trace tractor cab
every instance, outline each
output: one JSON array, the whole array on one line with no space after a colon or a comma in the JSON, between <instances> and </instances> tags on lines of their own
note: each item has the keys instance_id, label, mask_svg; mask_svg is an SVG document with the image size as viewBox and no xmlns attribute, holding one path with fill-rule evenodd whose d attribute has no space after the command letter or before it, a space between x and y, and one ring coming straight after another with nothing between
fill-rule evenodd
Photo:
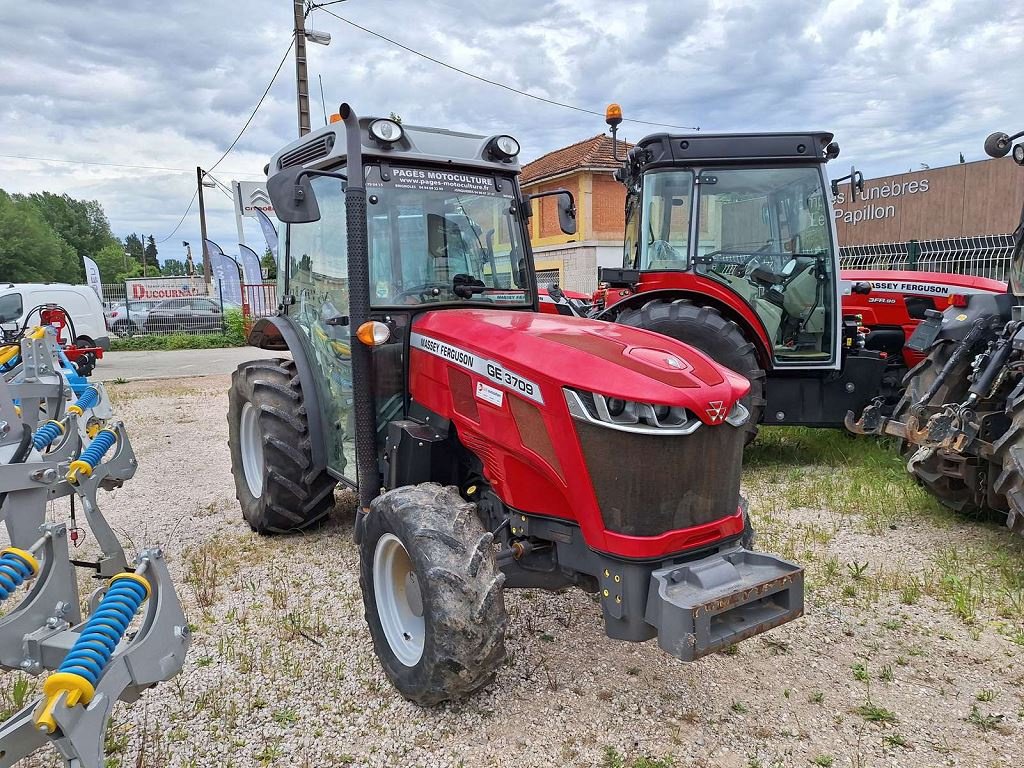
<instances>
[{"instance_id":1,"label":"tractor cab","mask_svg":"<svg viewBox=\"0 0 1024 768\"><path fill-rule=\"evenodd\" d=\"M754 415L747 438L752 439L759 423L841 426L847 410L859 411L881 394L888 364L885 353L867 349L856 318L843 318L839 257L832 204L835 187L826 177L825 165L840 154L831 132L649 135L628 150L615 177L626 187L623 267L601 270L600 282L607 286L599 318L657 331L699 348L752 381L746 404ZM616 130L623 117L616 104L606 113L617 152ZM859 184L854 171L851 188Z\"/></svg>"},{"instance_id":2,"label":"tractor cab","mask_svg":"<svg viewBox=\"0 0 1024 768\"><path fill-rule=\"evenodd\" d=\"M665 284L675 274L684 273L696 286L709 283L714 293L728 292L735 308L749 316L774 367L837 367L838 259L823 168L832 133L679 137L664 135L647 137L632 149L621 176L627 187L626 226L623 270L639 272L656 284Z\"/></svg>"}]
</instances>

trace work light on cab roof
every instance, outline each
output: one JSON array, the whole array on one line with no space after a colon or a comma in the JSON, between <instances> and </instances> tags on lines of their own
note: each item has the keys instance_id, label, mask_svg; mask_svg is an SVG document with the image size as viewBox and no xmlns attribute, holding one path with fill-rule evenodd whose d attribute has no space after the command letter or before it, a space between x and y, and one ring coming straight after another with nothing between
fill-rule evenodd
<instances>
[{"instance_id":1,"label":"work light on cab roof","mask_svg":"<svg viewBox=\"0 0 1024 768\"><path fill-rule=\"evenodd\" d=\"M512 137L507 135L500 135L495 137L489 142L488 151L494 158L503 162L508 162L515 158L520 152L520 146L518 141Z\"/></svg>"},{"instance_id":2,"label":"work light on cab roof","mask_svg":"<svg viewBox=\"0 0 1024 768\"><path fill-rule=\"evenodd\" d=\"M390 145L402 138L402 127L398 122L388 119L378 119L369 124L368 130L371 136L381 144Z\"/></svg>"}]
</instances>

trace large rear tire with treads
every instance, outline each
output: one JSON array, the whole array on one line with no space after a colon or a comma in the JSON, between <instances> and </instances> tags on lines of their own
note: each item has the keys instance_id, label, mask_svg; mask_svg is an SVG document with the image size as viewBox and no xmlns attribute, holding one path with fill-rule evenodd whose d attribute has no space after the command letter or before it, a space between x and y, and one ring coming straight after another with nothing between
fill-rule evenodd
<instances>
[{"instance_id":1,"label":"large rear tire with treads","mask_svg":"<svg viewBox=\"0 0 1024 768\"><path fill-rule=\"evenodd\" d=\"M245 519L253 530L262 534L284 533L309 529L325 520L333 508L336 482L325 470L313 468L312 448L301 382L293 359L269 359L243 363L234 371L229 397L228 422L232 471L238 499Z\"/></svg>"}]
</instances>

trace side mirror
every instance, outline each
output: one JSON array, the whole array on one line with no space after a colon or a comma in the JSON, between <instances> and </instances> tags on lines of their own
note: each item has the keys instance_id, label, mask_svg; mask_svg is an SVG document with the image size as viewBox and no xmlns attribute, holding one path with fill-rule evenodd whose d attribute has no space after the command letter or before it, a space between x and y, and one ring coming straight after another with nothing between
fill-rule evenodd
<instances>
[{"instance_id":1,"label":"side mirror","mask_svg":"<svg viewBox=\"0 0 1024 768\"><path fill-rule=\"evenodd\" d=\"M572 235L576 234L577 228L577 222L576 218L577 214L572 193L565 191L557 196L557 202L560 230L567 235Z\"/></svg>"},{"instance_id":2,"label":"side mirror","mask_svg":"<svg viewBox=\"0 0 1024 768\"><path fill-rule=\"evenodd\" d=\"M565 235L574 235L577 230L575 202L572 193L564 189L556 189L530 195L526 198L526 202L539 198L551 196L557 196L557 204L560 229Z\"/></svg>"},{"instance_id":3,"label":"side mirror","mask_svg":"<svg viewBox=\"0 0 1024 768\"><path fill-rule=\"evenodd\" d=\"M346 178L343 174L304 169L298 165L281 171L267 180L267 191L271 199L275 214L280 221L289 224L311 223L319 220L321 216L315 193L311 182L312 176L323 176L340 179L344 185Z\"/></svg>"},{"instance_id":4,"label":"side mirror","mask_svg":"<svg viewBox=\"0 0 1024 768\"><path fill-rule=\"evenodd\" d=\"M1011 148L1011 141L1008 134L1001 132L996 132L989 135L984 142L984 150L991 158L1000 158L1006 156L1009 152Z\"/></svg>"}]
</instances>

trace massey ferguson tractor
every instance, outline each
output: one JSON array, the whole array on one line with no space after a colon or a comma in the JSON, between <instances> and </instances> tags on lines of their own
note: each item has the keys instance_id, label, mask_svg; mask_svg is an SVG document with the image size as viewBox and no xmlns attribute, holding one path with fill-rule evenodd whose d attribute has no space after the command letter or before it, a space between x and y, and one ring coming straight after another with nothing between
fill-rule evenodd
<instances>
[{"instance_id":1,"label":"massey ferguson tractor","mask_svg":"<svg viewBox=\"0 0 1024 768\"><path fill-rule=\"evenodd\" d=\"M582 588L597 595L609 637L630 641L654 639L674 657L690 661L802 615L803 575L799 566L751 549L752 533L739 491L748 381L681 343L641 329L541 312L527 229L531 200L518 187L518 144L510 135L478 136L358 116L343 103L337 121L282 149L268 165L268 191L285 229L279 283L280 313L255 325L249 343L290 353L290 358L243 363L234 374L229 403L230 446L237 493L244 517L255 531L266 534L308 529L329 514L337 482L359 489L355 528L366 620L382 667L401 695L423 706L467 695L491 681L504 656L504 588ZM575 231L572 195L554 190L564 232Z\"/></svg>"},{"instance_id":2,"label":"massey ferguson tractor","mask_svg":"<svg viewBox=\"0 0 1024 768\"><path fill-rule=\"evenodd\" d=\"M948 294L993 288L966 285L975 279L931 274L866 272L841 277L832 203L839 179L829 185L824 165L840 153L831 133L648 135L629 150L617 177L627 188L623 268L601 270L604 300L594 317L659 332L695 347L751 380L751 389L743 402L753 416L747 426L749 441L756 433L758 423L841 428L848 410L858 413L879 397L890 410L898 400L906 367L903 350L907 332L939 298L944 302ZM614 141L622 110L613 103L606 113ZM852 199L863 181L855 170L849 178Z\"/></svg>"},{"instance_id":3,"label":"massey ferguson tractor","mask_svg":"<svg viewBox=\"0 0 1024 768\"><path fill-rule=\"evenodd\" d=\"M858 421L852 413L848 415L848 425L853 431L893 435L902 438L908 470L942 503L961 512L993 511L1005 515L1008 528L1024 536L1024 308L1024 207L1015 234L1007 289L1002 295L981 294L965 295L942 312L932 311L916 329L907 346L926 357L907 374L905 393L890 418L879 406L866 409ZM1003 157L1012 151L1014 162L1024 167L1024 141L1014 145L1024 132L1010 136L1002 132L989 135L984 148L991 157Z\"/></svg>"}]
</instances>

